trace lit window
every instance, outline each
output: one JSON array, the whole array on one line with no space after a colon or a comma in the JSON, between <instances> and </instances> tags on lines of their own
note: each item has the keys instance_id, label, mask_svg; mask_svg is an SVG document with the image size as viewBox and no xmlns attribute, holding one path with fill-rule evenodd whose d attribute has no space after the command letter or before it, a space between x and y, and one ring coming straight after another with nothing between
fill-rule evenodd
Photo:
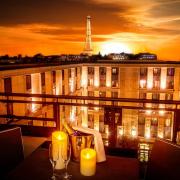
<instances>
[{"instance_id":1,"label":"lit window","mask_svg":"<svg viewBox=\"0 0 180 180\"><path fill-rule=\"evenodd\" d=\"M140 92L139 94L139 98L142 99L146 99L146 93L144 93Z\"/></svg>"},{"instance_id":2,"label":"lit window","mask_svg":"<svg viewBox=\"0 0 180 180\"><path fill-rule=\"evenodd\" d=\"M88 74L90 75L94 75L94 68L92 67L88 67Z\"/></svg>"},{"instance_id":3,"label":"lit window","mask_svg":"<svg viewBox=\"0 0 180 180\"><path fill-rule=\"evenodd\" d=\"M99 93L99 97L106 97L106 92L104 91L100 91Z\"/></svg>"},{"instance_id":4,"label":"lit window","mask_svg":"<svg viewBox=\"0 0 180 180\"><path fill-rule=\"evenodd\" d=\"M165 122L165 126L168 127L171 125L171 119L166 119Z\"/></svg>"},{"instance_id":5,"label":"lit window","mask_svg":"<svg viewBox=\"0 0 180 180\"><path fill-rule=\"evenodd\" d=\"M123 126L119 126L118 130L118 134L119 136L123 136L124 133Z\"/></svg>"},{"instance_id":6,"label":"lit window","mask_svg":"<svg viewBox=\"0 0 180 180\"><path fill-rule=\"evenodd\" d=\"M140 71L140 76L147 76L147 68L141 68Z\"/></svg>"},{"instance_id":7,"label":"lit window","mask_svg":"<svg viewBox=\"0 0 180 180\"><path fill-rule=\"evenodd\" d=\"M99 69L100 75L106 75L106 68L104 67L100 67Z\"/></svg>"},{"instance_id":8,"label":"lit window","mask_svg":"<svg viewBox=\"0 0 180 180\"><path fill-rule=\"evenodd\" d=\"M112 68L112 74L118 74L118 68Z\"/></svg>"},{"instance_id":9,"label":"lit window","mask_svg":"<svg viewBox=\"0 0 180 180\"><path fill-rule=\"evenodd\" d=\"M88 86L93 86L94 84L94 79L92 78L88 78Z\"/></svg>"},{"instance_id":10,"label":"lit window","mask_svg":"<svg viewBox=\"0 0 180 180\"><path fill-rule=\"evenodd\" d=\"M160 81L158 80L154 80L154 88L160 88Z\"/></svg>"},{"instance_id":11,"label":"lit window","mask_svg":"<svg viewBox=\"0 0 180 180\"><path fill-rule=\"evenodd\" d=\"M159 100L160 95L158 94L160 93L153 93L152 95L152 99L155 100Z\"/></svg>"},{"instance_id":12,"label":"lit window","mask_svg":"<svg viewBox=\"0 0 180 180\"><path fill-rule=\"evenodd\" d=\"M134 126L131 130L131 133L132 137L136 137L137 136L137 132L135 127Z\"/></svg>"},{"instance_id":13,"label":"lit window","mask_svg":"<svg viewBox=\"0 0 180 180\"><path fill-rule=\"evenodd\" d=\"M140 88L145 88L146 86L146 80L142 79L140 81Z\"/></svg>"},{"instance_id":14,"label":"lit window","mask_svg":"<svg viewBox=\"0 0 180 180\"><path fill-rule=\"evenodd\" d=\"M111 92L111 97L114 98L118 98L118 92Z\"/></svg>"},{"instance_id":15,"label":"lit window","mask_svg":"<svg viewBox=\"0 0 180 180\"><path fill-rule=\"evenodd\" d=\"M161 115L162 117L165 113L165 111L161 110L159 112L160 117Z\"/></svg>"},{"instance_id":16,"label":"lit window","mask_svg":"<svg viewBox=\"0 0 180 180\"><path fill-rule=\"evenodd\" d=\"M149 115L151 115L152 114L152 110L146 110L146 114Z\"/></svg>"},{"instance_id":17,"label":"lit window","mask_svg":"<svg viewBox=\"0 0 180 180\"><path fill-rule=\"evenodd\" d=\"M161 72L161 68L154 68L153 71L153 75L156 76L160 76Z\"/></svg>"},{"instance_id":18,"label":"lit window","mask_svg":"<svg viewBox=\"0 0 180 180\"><path fill-rule=\"evenodd\" d=\"M173 94L168 93L168 95L167 93L165 99L168 100L173 100Z\"/></svg>"}]
</instances>

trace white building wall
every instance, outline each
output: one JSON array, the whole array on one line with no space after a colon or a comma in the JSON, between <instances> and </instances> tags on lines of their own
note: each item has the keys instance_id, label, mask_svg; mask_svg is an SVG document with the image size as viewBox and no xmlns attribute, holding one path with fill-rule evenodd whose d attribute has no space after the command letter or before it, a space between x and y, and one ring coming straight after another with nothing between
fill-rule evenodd
<instances>
[{"instance_id":1,"label":"white building wall","mask_svg":"<svg viewBox=\"0 0 180 180\"><path fill-rule=\"evenodd\" d=\"M163 67L162 69L161 67L161 71L160 84L160 88L162 89L166 89L167 73L167 67Z\"/></svg>"},{"instance_id":2,"label":"white building wall","mask_svg":"<svg viewBox=\"0 0 180 180\"><path fill-rule=\"evenodd\" d=\"M152 67L148 67L147 81L147 89L152 89L153 87L153 68Z\"/></svg>"},{"instance_id":3,"label":"white building wall","mask_svg":"<svg viewBox=\"0 0 180 180\"><path fill-rule=\"evenodd\" d=\"M111 87L111 75L112 75L111 71L111 67L107 67L106 70L106 87Z\"/></svg>"},{"instance_id":4,"label":"white building wall","mask_svg":"<svg viewBox=\"0 0 180 180\"><path fill-rule=\"evenodd\" d=\"M62 74L61 70L56 70L56 95L61 95L62 93Z\"/></svg>"},{"instance_id":5,"label":"white building wall","mask_svg":"<svg viewBox=\"0 0 180 180\"><path fill-rule=\"evenodd\" d=\"M41 94L41 78L40 73L34 73L36 74L31 74L31 80L32 94ZM32 104L32 112L34 112L41 107L39 106L41 105L36 104ZM38 98L34 97L33 96L32 101L37 101L42 99L40 98Z\"/></svg>"},{"instance_id":6,"label":"white building wall","mask_svg":"<svg viewBox=\"0 0 180 180\"><path fill-rule=\"evenodd\" d=\"M12 85L12 92L15 93L26 93L26 85L25 76L21 75L22 76L13 76L11 77ZM19 116L25 116L26 106L26 104L24 103L14 103L13 106L13 114ZM25 98L19 97L15 97L12 99L21 100L25 100Z\"/></svg>"},{"instance_id":7,"label":"white building wall","mask_svg":"<svg viewBox=\"0 0 180 180\"><path fill-rule=\"evenodd\" d=\"M99 80L99 68L100 67L96 66L94 68L94 85L95 87L99 87L99 83L100 85Z\"/></svg>"}]
</instances>

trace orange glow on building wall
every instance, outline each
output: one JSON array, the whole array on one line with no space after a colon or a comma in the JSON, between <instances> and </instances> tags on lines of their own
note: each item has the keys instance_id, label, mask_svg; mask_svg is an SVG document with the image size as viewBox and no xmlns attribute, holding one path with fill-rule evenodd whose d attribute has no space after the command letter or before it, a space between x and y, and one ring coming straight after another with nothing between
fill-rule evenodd
<instances>
[{"instance_id":1,"label":"orange glow on building wall","mask_svg":"<svg viewBox=\"0 0 180 180\"><path fill-rule=\"evenodd\" d=\"M145 88L146 84L146 80L142 79L140 81L140 86L141 88Z\"/></svg>"},{"instance_id":2,"label":"orange glow on building wall","mask_svg":"<svg viewBox=\"0 0 180 180\"><path fill-rule=\"evenodd\" d=\"M88 67L84 66L82 68L81 83L81 86L85 88L87 88L88 83L87 76L87 68Z\"/></svg>"},{"instance_id":3,"label":"orange glow on building wall","mask_svg":"<svg viewBox=\"0 0 180 180\"><path fill-rule=\"evenodd\" d=\"M147 87L148 89L152 89L153 87L153 68L148 68L147 81Z\"/></svg>"},{"instance_id":4,"label":"orange glow on building wall","mask_svg":"<svg viewBox=\"0 0 180 180\"><path fill-rule=\"evenodd\" d=\"M99 67L95 67L94 70L95 68L94 75L94 85L95 87L99 87Z\"/></svg>"},{"instance_id":5,"label":"orange glow on building wall","mask_svg":"<svg viewBox=\"0 0 180 180\"><path fill-rule=\"evenodd\" d=\"M167 69L168 68L164 67L162 68L161 69L161 77L160 82L161 80L160 85L161 90L162 89L166 89L166 83L167 73Z\"/></svg>"},{"instance_id":6,"label":"orange glow on building wall","mask_svg":"<svg viewBox=\"0 0 180 180\"><path fill-rule=\"evenodd\" d=\"M111 68L109 67L107 67L106 80L106 87L111 87Z\"/></svg>"}]
</instances>

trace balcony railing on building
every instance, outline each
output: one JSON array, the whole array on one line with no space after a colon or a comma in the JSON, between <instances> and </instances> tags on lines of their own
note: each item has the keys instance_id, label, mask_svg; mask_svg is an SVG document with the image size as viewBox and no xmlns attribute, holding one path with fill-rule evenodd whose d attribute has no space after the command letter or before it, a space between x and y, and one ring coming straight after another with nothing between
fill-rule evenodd
<instances>
[{"instance_id":1,"label":"balcony railing on building","mask_svg":"<svg viewBox=\"0 0 180 180\"><path fill-rule=\"evenodd\" d=\"M53 130L62 128L62 121L66 120L75 125L82 125L91 128L93 128L101 132L104 140L105 145L113 147L138 149L138 145L142 151L138 153L141 160L143 156L144 162L148 157L148 153L145 151L152 148L148 145L143 147L143 143L149 141L151 145L153 138L157 137L166 139L173 142L179 143L180 120L180 101L166 100L158 100L119 98L111 98L103 97L57 95L39 94L6 93L0 93L0 105L1 109L0 116L0 121L1 125L17 125L22 127L24 134L37 135L44 135L48 136Z\"/></svg>"}]
</instances>

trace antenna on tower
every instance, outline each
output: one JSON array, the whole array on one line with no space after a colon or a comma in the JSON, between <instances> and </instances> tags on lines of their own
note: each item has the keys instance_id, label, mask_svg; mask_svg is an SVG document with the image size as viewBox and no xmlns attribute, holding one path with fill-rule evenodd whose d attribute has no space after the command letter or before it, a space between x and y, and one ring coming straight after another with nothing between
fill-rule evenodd
<instances>
[{"instance_id":1,"label":"antenna on tower","mask_svg":"<svg viewBox=\"0 0 180 180\"><path fill-rule=\"evenodd\" d=\"M91 56L93 51L92 47L91 34L91 17L89 16L87 16L86 32L86 38L84 50L83 54L87 54L87 55Z\"/></svg>"}]
</instances>

